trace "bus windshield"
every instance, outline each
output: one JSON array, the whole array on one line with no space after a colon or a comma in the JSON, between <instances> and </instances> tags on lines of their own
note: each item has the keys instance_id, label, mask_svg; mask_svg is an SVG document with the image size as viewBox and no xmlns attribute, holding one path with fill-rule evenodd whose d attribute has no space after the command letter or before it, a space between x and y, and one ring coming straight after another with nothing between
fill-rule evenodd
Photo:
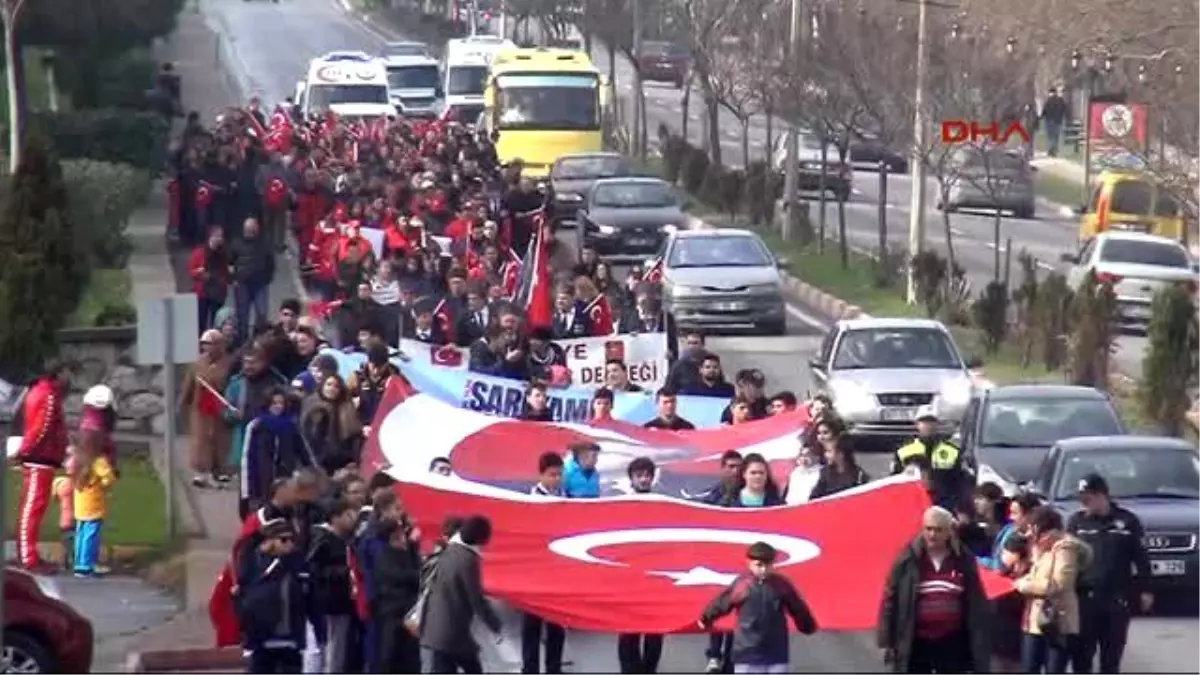
<instances>
[{"instance_id":1,"label":"bus windshield","mask_svg":"<svg viewBox=\"0 0 1200 675\"><path fill-rule=\"evenodd\" d=\"M598 77L592 74L514 74L498 76L497 81L498 128L516 130L599 130L600 124Z\"/></svg>"},{"instance_id":2,"label":"bus windshield","mask_svg":"<svg viewBox=\"0 0 1200 675\"><path fill-rule=\"evenodd\" d=\"M387 72L388 83L391 88L396 90L407 89L435 89L438 85L438 68L432 64L427 66L409 66L389 68Z\"/></svg>"},{"instance_id":3,"label":"bus windshield","mask_svg":"<svg viewBox=\"0 0 1200 675\"><path fill-rule=\"evenodd\" d=\"M487 66L448 66L446 91L446 95L482 95L485 88L488 70Z\"/></svg>"},{"instance_id":4,"label":"bus windshield","mask_svg":"<svg viewBox=\"0 0 1200 675\"><path fill-rule=\"evenodd\" d=\"M307 101L307 108L309 112L321 112L327 109L330 105L353 104L385 104L389 103L387 87L382 85L314 85L308 88L305 94Z\"/></svg>"}]
</instances>

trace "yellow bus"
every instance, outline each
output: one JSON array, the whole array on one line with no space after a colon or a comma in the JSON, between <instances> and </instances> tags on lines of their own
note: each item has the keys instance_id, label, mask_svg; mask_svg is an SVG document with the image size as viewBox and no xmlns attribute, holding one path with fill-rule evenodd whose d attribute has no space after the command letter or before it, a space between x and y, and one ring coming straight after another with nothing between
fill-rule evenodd
<instances>
[{"instance_id":1,"label":"yellow bus","mask_svg":"<svg viewBox=\"0 0 1200 675\"><path fill-rule=\"evenodd\" d=\"M584 51L538 47L506 50L497 54L491 63L484 98L486 127L489 131L498 132L497 153L501 163L521 159L524 165L523 174L535 179L547 177L553 163L562 155L602 150L602 124L608 100L607 78L599 72Z\"/></svg>"}]
</instances>

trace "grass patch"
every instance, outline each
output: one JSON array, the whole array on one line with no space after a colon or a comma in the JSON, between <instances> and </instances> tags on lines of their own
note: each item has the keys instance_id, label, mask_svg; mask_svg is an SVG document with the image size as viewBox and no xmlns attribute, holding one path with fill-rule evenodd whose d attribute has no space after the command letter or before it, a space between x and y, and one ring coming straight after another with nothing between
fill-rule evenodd
<instances>
[{"instance_id":1,"label":"grass patch","mask_svg":"<svg viewBox=\"0 0 1200 675\"><path fill-rule=\"evenodd\" d=\"M119 461L120 477L110 493L109 504L109 515L104 524L102 542L107 545L144 546L158 549L166 544L165 505L165 490L149 459L128 458ZM19 470L8 470L5 475L5 508L7 513L16 515L22 478ZM59 506L55 499L47 512L39 537L40 541L59 541ZM14 537L15 523L11 517L7 525L7 537Z\"/></svg>"},{"instance_id":2,"label":"grass patch","mask_svg":"<svg viewBox=\"0 0 1200 675\"><path fill-rule=\"evenodd\" d=\"M76 310L68 319L67 326L74 328L95 326L97 320L106 309L123 306L129 306L133 296L131 275L128 269L101 269L93 270L88 284Z\"/></svg>"},{"instance_id":3,"label":"grass patch","mask_svg":"<svg viewBox=\"0 0 1200 675\"><path fill-rule=\"evenodd\" d=\"M44 56L48 54L49 50L34 48L27 48L23 50L25 70L25 80L27 102L30 110L46 110L49 106L49 83L44 60ZM0 86L0 121L7 123L9 111L7 86ZM60 92L59 97L60 110L66 106ZM4 69L0 67L0 73L6 77Z\"/></svg>"}]
</instances>

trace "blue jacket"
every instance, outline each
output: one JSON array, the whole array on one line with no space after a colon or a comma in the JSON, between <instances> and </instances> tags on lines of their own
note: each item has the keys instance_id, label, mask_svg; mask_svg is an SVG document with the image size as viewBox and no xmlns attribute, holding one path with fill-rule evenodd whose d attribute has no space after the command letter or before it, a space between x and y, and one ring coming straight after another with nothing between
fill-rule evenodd
<instances>
[{"instance_id":1,"label":"blue jacket","mask_svg":"<svg viewBox=\"0 0 1200 675\"><path fill-rule=\"evenodd\" d=\"M996 535L993 541L991 555L977 558L980 564L991 569L996 570L1002 569L1001 555L1003 551L1006 541L1016 532L1016 528L1014 524L1010 522L1003 527Z\"/></svg>"},{"instance_id":2,"label":"blue jacket","mask_svg":"<svg viewBox=\"0 0 1200 675\"><path fill-rule=\"evenodd\" d=\"M563 493L567 498L596 498L600 496L600 488L599 473L595 469L585 470L577 463L574 457L568 457L564 466Z\"/></svg>"},{"instance_id":3,"label":"blue jacket","mask_svg":"<svg viewBox=\"0 0 1200 675\"><path fill-rule=\"evenodd\" d=\"M241 415L240 419L227 409L223 413L224 420L232 425L230 466L240 466L244 447L247 427L269 404L269 399L266 395L267 390L274 387L286 388L288 380L274 368L268 368L265 380L254 384L248 383L245 374L240 372L232 376L227 384L224 396L229 403L237 408ZM250 391L254 385L261 388L257 391Z\"/></svg>"}]
</instances>

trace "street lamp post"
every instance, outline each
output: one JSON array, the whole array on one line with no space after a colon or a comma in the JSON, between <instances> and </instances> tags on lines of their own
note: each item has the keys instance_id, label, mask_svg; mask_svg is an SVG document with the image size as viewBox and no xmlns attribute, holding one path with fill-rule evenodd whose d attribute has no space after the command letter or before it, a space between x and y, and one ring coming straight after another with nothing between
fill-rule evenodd
<instances>
[{"instance_id":1,"label":"street lamp post","mask_svg":"<svg viewBox=\"0 0 1200 675\"><path fill-rule=\"evenodd\" d=\"M781 233L785 241L793 236L793 226L798 216L798 166L799 144L798 131L796 127L798 123L798 110L792 110L792 122L785 131L786 147L785 182L784 186L785 198L785 211L781 229ZM800 0L790 0L789 60L791 67L796 68L796 61L800 55L802 13ZM798 109L804 94L798 91L794 101Z\"/></svg>"},{"instance_id":2,"label":"street lamp post","mask_svg":"<svg viewBox=\"0 0 1200 675\"><path fill-rule=\"evenodd\" d=\"M1082 204L1087 204L1091 194L1091 178L1092 168L1091 148L1092 124L1091 105L1096 83L1102 75L1111 72L1113 64L1113 56L1106 52L1101 59L1099 68L1093 63L1085 63L1082 53L1077 48L1071 55L1071 70L1078 72L1082 69L1084 80L1085 95L1083 137L1083 163L1084 179L1082 187Z\"/></svg>"},{"instance_id":3,"label":"street lamp post","mask_svg":"<svg viewBox=\"0 0 1200 675\"><path fill-rule=\"evenodd\" d=\"M923 251L925 232L926 171L923 155L927 142L927 125L925 105L927 82L927 26L928 0L920 0L918 6L918 20L916 86L914 101L914 134L910 157L910 164L913 184L910 196L910 217L908 250L909 262L907 266L906 295L908 304L917 304L918 296L915 271L911 262Z\"/></svg>"}]
</instances>

